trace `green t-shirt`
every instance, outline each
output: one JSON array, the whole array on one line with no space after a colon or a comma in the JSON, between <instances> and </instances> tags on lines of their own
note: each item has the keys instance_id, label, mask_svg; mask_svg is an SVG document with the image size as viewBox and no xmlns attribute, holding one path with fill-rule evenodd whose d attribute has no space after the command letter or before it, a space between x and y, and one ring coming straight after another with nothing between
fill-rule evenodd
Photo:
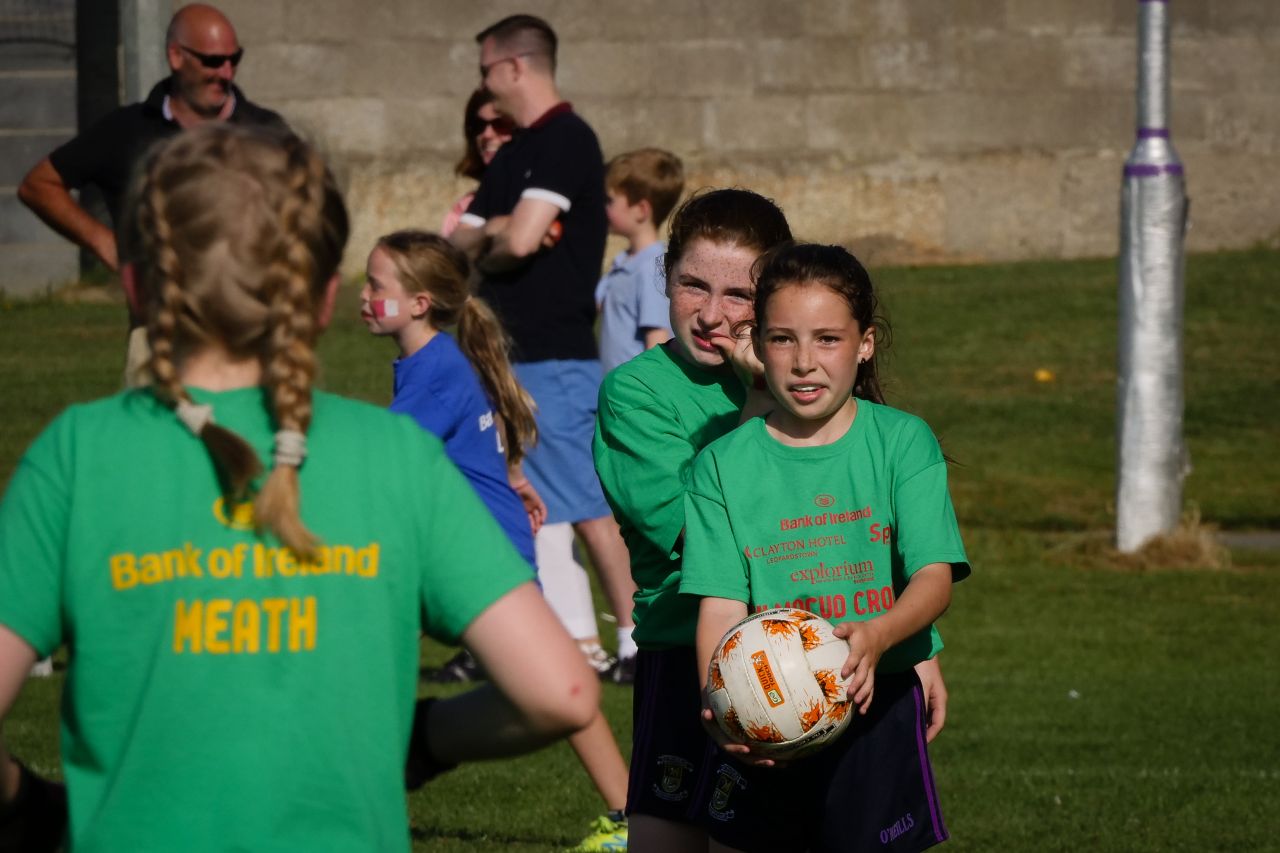
<instances>
[{"instance_id":1,"label":"green t-shirt","mask_svg":"<svg viewBox=\"0 0 1280 853\"><path fill-rule=\"evenodd\" d=\"M697 618L696 602L678 595L681 567L677 544L684 525L684 492L697 451L736 426L746 393L732 374L710 372L686 362L663 345L649 350L608 373L601 388L593 450L598 475L629 549L633 577L638 587L634 604L635 640L640 648L657 649L693 645Z\"/></svg>"},{"instance_id":2,"label":"green t-shirt","mask_svg":"<svg viewBox=\"0 0 1280 853\"><path fill-rule=\"evenodd\" d=\"M0 620L44 655L66 642L71 658L63 699L62 754L70 801L70 847L77 851L333 851L410 849L402 775L418 679L420 629L451 642L491 603L531 577L529 569L435 439L406 417L322 393L315 395L308 456L300 472L302 519L324 544L315 563L301 563L273 540L254 535L249 506L224 507L205 446L147 391L134 391L66 410L35 442L19 464L0 507ZM259 388L192 395L215 406L215 420L242 435L269 461L272 430Z\"/></svg>"},{"instance_id":3,"label":"green t-shirt","mask_svg":"<svg viewBox=\"0 0 1280 853\"><path fill-rule=\"evenodd\" d=\"M922 419L894 409L859 399L856 417L847 433L831 445L792 448L769 436L763 418L755 418L711 445L696 459L686 502L687 521L681 593L745 601L753 611L785 606L813 611L834 623L870 619L890 608L914 572L933 562L951 563L955 582L971 573L947 488L946 464L934 435ZM878 669L899 672L935 655L943 647L937 631L930 626L884 653Z\"/></svg>"}]
</instances>

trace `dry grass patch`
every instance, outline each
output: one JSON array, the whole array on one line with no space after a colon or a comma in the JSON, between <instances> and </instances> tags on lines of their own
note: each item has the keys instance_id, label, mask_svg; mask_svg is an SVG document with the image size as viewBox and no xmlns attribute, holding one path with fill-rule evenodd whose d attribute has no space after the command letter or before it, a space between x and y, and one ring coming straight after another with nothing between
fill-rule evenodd
<instances>
[{"instance_id":1,"label":"dry grass patch","mask_svg":"<svg viewBox=\"0 0 1280 853\"><path fill-rule=\"evenodd\" d=\"M1185 511L1177 527L1170 533L1154 537L1134 553L1122 553L1115 548L1114 531L1096 531L1064 538L1053 550L1053 556L1059 561L1077 565L1084 564L1121 571L1142 572L1177 570L1200 570L1219 571L1232 569L1231 552L1218 538L1218 526L1202 519L1198 507Z\"/></svg>"}]
</instances>

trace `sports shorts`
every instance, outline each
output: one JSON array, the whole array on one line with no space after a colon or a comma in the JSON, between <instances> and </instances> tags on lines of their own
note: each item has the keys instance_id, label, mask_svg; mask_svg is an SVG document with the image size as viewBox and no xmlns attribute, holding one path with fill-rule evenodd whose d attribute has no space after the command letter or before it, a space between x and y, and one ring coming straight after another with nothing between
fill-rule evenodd
<instances>
[{"instance_id":1,"label":"sports shorts","mask_svg":"<svg viewBox=\"0 0 1280 853\"><path fill-rule=\"evenodd\" d=\"M602 377L599 362L595 360L549 360L513 364L517 379L535 400L538 441L524 460L524 471L547 505L546 523L576 522L609 516L611 512L595 472L592 450L598 394Z\"/></svg>"},{"instance_id":2,"label":"sports shorts","mask_svg":"<svg viewBox=\"0 0 1280 853\"><path fill-rule=\"evenodd\" d=\"M903 673L877 673L872 706L866 716L856 716L846 733L826 750L781 767L761 768L724 763L716 769L707 805L711 837L722 844L744 851L882 851L901 853L924 850L947 839L926 748L926 722L922 689L914 670Z\"/></svg>"},{"instance_id":3,"label":"sports shorts","mask_svg":"<svg viewBox=\"0 0 1280 853\"><path fill-rule=\"evenodd\" d=\"M627 815L639 814L687 824L706 826L708 784L711 770L720 763L717 758L721 753L700 723L701 697L695 649L689 647L658 651L641 648L637 654L633 701L633 746L630 766Z\"/></svg>"}]
</instances>

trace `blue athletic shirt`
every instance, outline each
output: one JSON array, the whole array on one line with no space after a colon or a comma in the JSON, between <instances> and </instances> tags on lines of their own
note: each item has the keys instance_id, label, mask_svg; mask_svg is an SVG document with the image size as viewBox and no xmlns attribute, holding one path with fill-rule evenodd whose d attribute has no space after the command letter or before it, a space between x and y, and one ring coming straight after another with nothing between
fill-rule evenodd
<instances>
[{"instance_id":1,"label":"blue athletic shirt","mask_svg":"<svg viewBox=\"0 0 1280 853\"><path fill-rule=\"evenodd\" d=\"M533 539L528 515L520 498L510 486L500 432L497 428L491 404L473 367L452 337L440 331L414 355L394 361L394 395L390 410L410 415L424 428L443 441L446 454L465 476L518 551L533 566L535 559Z\"/></svg>"}]
</instances>

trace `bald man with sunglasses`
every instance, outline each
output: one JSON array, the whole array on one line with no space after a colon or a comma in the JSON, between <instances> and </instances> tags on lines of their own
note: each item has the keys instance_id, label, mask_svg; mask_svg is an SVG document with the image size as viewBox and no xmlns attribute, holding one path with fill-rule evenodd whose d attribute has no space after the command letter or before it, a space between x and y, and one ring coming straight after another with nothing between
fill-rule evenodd
<instances>
[{"instance_id":1,"label":"bald man with sunglasses","mask_svg":"<svg viewBox=\"0 0 1280 853\"><path fill-rule=\"evenodd\" d=\"M114 229L92 217L71 195L71 191L93 183L101 190L113 223L117 224L133 165L154 142L210 121L287 128L280 115L251 103L233 83L236 69L244 54L231 23L216 7L191 3L174 14L166 33L166 52L171 75L154 86L145 101L117 108L43 159L27 174L18 190L19 199L54 230L96 255L109 268L116 271L119 263Z\"/></svg>"}]
</instances>

